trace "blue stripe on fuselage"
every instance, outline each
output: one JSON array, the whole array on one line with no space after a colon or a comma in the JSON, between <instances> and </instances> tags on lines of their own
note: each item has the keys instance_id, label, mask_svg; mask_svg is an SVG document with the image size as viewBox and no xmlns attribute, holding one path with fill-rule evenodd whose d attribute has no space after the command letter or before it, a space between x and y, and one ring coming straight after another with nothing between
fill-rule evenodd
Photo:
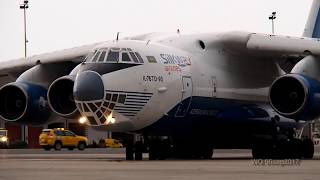
<instances>
[{"instance_id":1,"label":"blue stripe on fuselage","mask_svg":"<svg viewBox=\"0 0 320 180\"><path fill-rule=\"evenodd\" d=\"M192 97L192 101L188 110L184 117L176 117L176 112L179 108L179 104L169 111L168 115L164 116L155 123L148 127L142 130L143 131L148 133L165 135L169 135L189 133L196 133L194 134L202 133L207 134L209 133L214 134L225 133L229 131L240 133L239 132L247 133L248 135L256 133L270 133L272 129L271 117L267 111L258 105L253 103L233 100L212 98L208 97ZM293 127L297 124L293 121L281 124L284 126L289 126ZM189 98L184 100L186 103L190 100Z\"/></svg>"}]
</instances>

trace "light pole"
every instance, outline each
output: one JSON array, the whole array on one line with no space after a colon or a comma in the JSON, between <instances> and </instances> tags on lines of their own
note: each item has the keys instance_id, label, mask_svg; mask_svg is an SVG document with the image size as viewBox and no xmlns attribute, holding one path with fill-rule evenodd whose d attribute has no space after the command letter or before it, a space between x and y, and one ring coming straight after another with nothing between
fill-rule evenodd
<instances>
[{"instance_id":1,"label":"light pole","mask_svg":"<svg viewBox=\"0 0 320 180\"><path fill-rule=\"evenodd\" d=\"M274 19L276 19L276 12L271 12L273 13L269 16L269 20L273 21L272 22L272 34L274 34Z\"/></svg>"},{"instance_id":2,"label":"light pole","mask_svg":"<svg viewBox=\"0 0 320 180\"><path fill-rule=\"evenodd\" d=\"M26 8L27 10L29 6L28 5L28 0L24 0L23 4L20 5L20 9L23 9L24 11L24 40L25 51L24 53L26 59L27 56L27 42L28 42L26 34Z\"/></svg>"}]
</instances>

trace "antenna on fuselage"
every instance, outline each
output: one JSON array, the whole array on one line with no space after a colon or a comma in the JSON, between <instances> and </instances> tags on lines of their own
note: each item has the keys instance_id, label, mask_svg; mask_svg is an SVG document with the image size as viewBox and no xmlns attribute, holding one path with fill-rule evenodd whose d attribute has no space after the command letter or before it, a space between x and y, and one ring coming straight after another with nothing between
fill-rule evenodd
<instances>
[{"instance_id":1,"label":"antenna on fuselage","mask_svg":"<svg viewBox=\"0 0 320 180\"><path fill-rule=\"evenodd\" d=\"M117 32L116 41L120 40L119 39L119 36L120 32Z\"/></svg>"}]
</instances>

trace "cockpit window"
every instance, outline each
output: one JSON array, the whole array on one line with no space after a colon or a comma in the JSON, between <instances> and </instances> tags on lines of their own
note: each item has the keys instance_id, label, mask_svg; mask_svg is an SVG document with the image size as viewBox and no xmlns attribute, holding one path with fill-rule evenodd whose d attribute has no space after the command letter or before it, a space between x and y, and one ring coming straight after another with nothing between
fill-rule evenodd
<instances>
[{"instance_id":1,"label":"cockpit window","mask_svg":"<svg viewBox=\"0 0 320 180\"><path fill-rule=\"evenodd\" d=\"M99 58L99 62L103 62L106 54L106 51L103 51L100 56Z\"/></svg>"},{"instance_id":2,"label":"cockpit window","mask_svg":"<svg viewBox=\"0 0 320 180\"><path fill-rule=\"evenodd\" d=\"M135 63L139 63L138 59L137 58L134 53L135 52L130 52L129 51L130 55Z\"/></svg>"},{"instance_id":3,"label":"cockpit window","mask_svg":"<svg viewBox=\"0 0 320 180\"><path fill-rule=\"evenodd\" d=\"M97 61L99 56L100 56L101 52L99 50L95 55L92 61L92 62L96 62Z\"/></svg>"},{"instance_id":4,"label":"cockpit window","mask_svg":"<svg viewBox=\"0 0 320 180\"><path fill-rule=\"evenodd\" d=\"M94 52L90 52L87 56L84 61L87 62L91 61L91 60L95 54L96 52L95 50Z\"/></svg>"},{"instance_id":5,"label":"cockpit window","mask_svg":"<svg viewBox=\"0 0 320 180\"><path fill-rule=\"evenodd\" d=\"M131 62L130 58L127 52L122 52L122 61L129 62Z\"/></svg>"},{"instance_id":6,"label":"cockpit window","mask_svg":"<svg viewBox=\"0 0 320 180\"><path fill-rule=\"evenodd\" d=\"M135 52L135 54L137 57L140 63L144 63L143 59L142 58L138 52Z\"/></svg>"},{"instance_id":7,"label":"cockpit window","mask_svg":"<svg viewBox=\"0 0 320 180\"><path fill-rule=\"evenodd\" d=\"M85 58L85 62L89 62L96 63L96 62L103 63L103 62L110 63L116 63L120 61L122 62L129 63L144 63L144 61L142 57L138 52L134 52L131 48L123 48L113 47L109 48L105 47L106 48L100 48L88 54L89 55Z\"/></svg>"},{"instance_id":8,"label":"cockpit window","mask_svg":"<svg viewBox=\"0 0 320 180\"><path fill-rule=\"evenodd\" d=\"M110 52L108 54L107 58L107 62L118 62L119 58L119 51L110 50Z\"/></svg>"}]
</instances>

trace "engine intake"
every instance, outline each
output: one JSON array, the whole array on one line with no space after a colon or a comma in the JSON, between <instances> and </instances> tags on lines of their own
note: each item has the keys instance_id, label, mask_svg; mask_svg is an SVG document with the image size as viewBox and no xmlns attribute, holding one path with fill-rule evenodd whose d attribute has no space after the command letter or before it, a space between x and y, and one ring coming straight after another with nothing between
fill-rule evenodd
<instances>
[{"instance_id":1,"label":"engine intake","mask_svg":"<svg viewBox=\"0 0 320 180\"><path fill-rule=\"evenodd\" d=\"M320 83L312 78L298 74L289 74L280 77L274 81L270 88L269 97L270 103L274 110L278 112L279 114L289 118L292 118L298 120L312 120L316 118L320 115Z\"/></svg>"},{"instance_id":2,"label":"engine intake","mask_svg":"<svg viewBox=\"0 0 320 180\"><path fill-rule=\"evenodd\" d=\"M48 92L48 97L49 105L52 110L53 111L59 115L63 117L69 118L73 118L80 115L79 111L77 109L73 96L73 89L75 76L68 75L57 79L50 85Z\"/></svg>"},{"instance_id":3,"label":"engine intake","mask_svg":"<svg viewBox=\"0 0 320 180\"><path fill-rule=\"evenodd\" d=\"M17 122L27 124L40 124L47 120L50 114L49 110L46 106L46 94L47 90L40 86L34 84L21 82L13 82L15 83L10 83L1 87L0 92L0 116L6 121Z\"/></svg>"}]
</instances>

